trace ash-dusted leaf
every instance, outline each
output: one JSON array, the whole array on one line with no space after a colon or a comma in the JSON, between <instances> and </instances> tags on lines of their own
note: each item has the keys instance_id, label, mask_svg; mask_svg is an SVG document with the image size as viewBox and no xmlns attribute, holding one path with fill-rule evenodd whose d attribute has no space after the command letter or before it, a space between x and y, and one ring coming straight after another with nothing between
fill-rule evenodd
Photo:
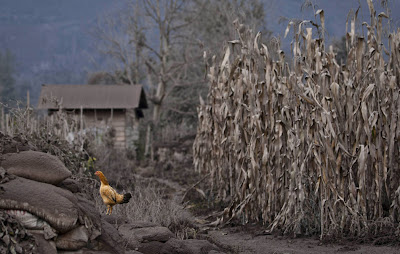
<instances>
[{"instance_id":1,"label":"ash-dusted leaf","mask_svg":"<svg viewBox=\"0 0 400 254\"><path fill-rule=\"evenodd\" d=\"M340 87L339 84L338 84L335 82L333 82L330 87L330 88L332 92L335 97L336 100L339 99L339 91Z\"/></svg>"},{"instance_id":2,"label":"ash-dusted leaf","mask_svg":"<svg viewBox=\"0 0 400 254\"><path fill-rule=\"evenodd\" d=\"M264 44L262 42L261 46L262 44L262 51L260 53L261 55L265 55L268 59L269 57L269 52L268 47Z\"/></svg>"},{"instance_id":3,"label":"ash-dusted leaf","mask_svg":"<svg viewBox=\"0 0 400 254\"><path fill-rule=\"evenodd\" d=\"M254 42L254 49L258 55L259 53L260 55L260 51L258 46L261 34L261 32L258 32L255 37Z\"/></svg>"},{"instance_id":4,"label":"ash-dusted leaf","mask_svg":"<svg viewBox=\"0 0 400 254\"><path fill-rule=\"evenodd\" d=\"M206 198L206 194L205 193L202 189L198 188L195 188L196 191L204 198Z\"/></svg>"},{"instance_id":5,"label":"ash-dusted leaf","mask_svg":"<svg viewBox=\"0 0 400 254\"><path fill-rule=\"evenodd\" d=\"M368 120L369 124L371 127L376 126L377 121L378 119L378 115L379 115L378 111L373 111L375 112L372 112Z\"/></svg>"},{"instance_id":6,"label":"ash-dusted leaf","mask_svg":"<svg viewBox=\"0 0 400 254\"><path fill-rule=\"evenodd\" d=\"M389 86L392 90L395 89L397 84L396 83L396 76L392 76L390 77Z\"/></svg>"},{"instance_id":7,"label":"ash-dusted leaf","mask_svg":"<svg viewBox=\"0 0 400 254\"><path fill-rule=\"evenodd\" d=\"M375 83L374 85L373 83L369 85L365 90L362 97L362 101L365 101L371 93L375 87Z\"/></svg>"},{"instance_id":8,"label":"ash-dusted leaf","mask_svg":"<svg viewBox=\"0 0 400 254\"><path fill-rule=\"evenodd\" d=\"M235 44L240 44L241 43L240 40L232 40L227 42L230 42L228 43Z\"/></svg>"},{"instance_id":9,"label":"ash-dusted leaf","mask_svg":"<svg viewBox=\"0 0 400 254\"><path fill-rule=\"evenodd\" d=\"M389 18L389 16L383 12L382 12L380 13L379 13L378 17L381 18Z\"/></svg>"},{"instance_id":10,"label":"ash-dusted leaf","mask_svg":"<svg viewBox=\"0 0 400 254\"><path fill-rule=\"evenodd\" d=\"M230 47L226 47L226 49L223 60L222 61L220 67L222 71L224 69L228 66L226 66L229 60L230 54Z\"/></svg>"},{"instance_id":11,"label":"ash-dusted leaf","mask_svg":"<svg viewBox=\"0 0 400 254\"><path fill-rule=\"evenodd\" d=\"M364 120L364 121L368 121L368 109L365 101L362 101L361 106L361 110L362 116Z\"/></svg>"},{"instance_id":12,"label":"ash-dusted leaf","mask_svg":"<svg viewBox=\"0 0 400 254\"><path fill-rule=\"evenodd\" d=\"M376 12L374 8L372 0L367 0L368 5L370 13L371 19L371 26L374 27L375 27L376 21L376 17L375 19L376 13Z\"/></svg>"},{"instance_id":13,"label":"ash-dusted leaf","mask_svg":"<svg viewBox=\"0 0 400 254\"><path fill-rule=\"evenodd\" d=\"M5 244L7 247L9 245L11 240L10 241L10 237L7 233L6 235L2 237L2 240Z\"/></svg>"},{"instance_id":14,"label":"ash-dusted leaf","mask_svg":"<svg viewBox=\"0 0 400 254\"><path fill-rule=\"evenodd\" d=\"M286 30L285 31L284 37L285 39L288 33L289 33L290 27L290 26L294 25L294 22L292 21L290 21L287 26Z\"/></svg>"},{"instance_id":15,"label":"ash-dusted leaf","mask_svg":"<svg viewBox=\"0 0 400 254\"><path fill-rule=\"evenodd\" d=\"M318 15L320 15L320 19L322 28L322 32L324 35L325 31L325 23L324 10L320 9L318 11L317 9L316 15L320 14Z\"/></svg>"},{"instance_id":16,"label":"ash-dusted leaf","mask_svg":"<svg viewBox=\"0 0 400 254\"><path fill-rule=\"evenodd\" d=\"M382 35L383 31L382 24L382 19L384 18L388 18L388 17L385 13L381 12L378 16L377 33L377 42L380 44L382 41Z\"/></svg>"}]
</instances>

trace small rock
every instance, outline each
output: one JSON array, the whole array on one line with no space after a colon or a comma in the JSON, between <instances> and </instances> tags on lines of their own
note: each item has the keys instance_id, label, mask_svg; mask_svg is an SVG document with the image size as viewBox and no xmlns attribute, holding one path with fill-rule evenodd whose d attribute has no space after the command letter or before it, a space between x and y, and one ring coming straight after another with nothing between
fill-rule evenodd
<instances>
[{"instance_id":1,"label":"small rock","mask_svg":"<svg viewBox=\"0 0 400 254\"><path fill-rule=\"evenodd\" d=\"M118 216L117 214L114 214L110 215L102 216L102 220L103 219L109 223L116 226L123 225L127 222L127 220L126 218L122 216Z\"/></svg>"},{"instance_id":2,"label":"small rock","mask_svg":"<svg viewBox=\"0 0 400 254\"><path fill-rule=\"evenodd\" d=\"M103 251L98 251L86 249L80 249L82 250L74 251L64 251L60 250L56 253L61 254L113 254L113 252Z\"/></svg>"},{"instance_id":3,"label":"small rock","mask_svg":"<svg viewBox=\"0 0 400 254\"><path fill-rule=\"evenodd\" d=\"M130 251L126 251L125 254L142 254L144 253L134 250L128 250Z\"/></svg>"},{"instance_id":4,"label":"small rock","mask_svg":"<svg viewBox=\"0 0 400 254\"><path fill-rule=\"evenodd\" d=\"M89 234L87 229L83 226L80 226L62 235L59 235L56 241L56 245L58 249L69 250L78 250L86 246L88 242L89 238Z\"/></svg>"},{"instance_id":5,"label":"small rock","mask_svg":"<svg viewBox=\"0 0 400 254\"><path fill-rule=\"evenodd\" d=\"M124 253L124 243L123 239L116 228L114 226L107 222L102 219L101 222L101 227L102 231L100 236L96 238L96 240L99 244L98 249L102 251L109 251L116 254L123 253Z\"/></svg>"},{"instance_id":6,"label":"small rock","mask_svg":"<svg viewBox=\"0 0 400 254\"><path fill-rule=\"evenodd\" d=\"M122 237L125 239L127 243L127 247L130 249L134 249L139 247L140 243L137 238L132 231L130 227L126 225L121 225L118 230Z\"/></svg>"},{"instance_id":7,"label":"small rock","mask_svg":"<svg viewBox=\"0 0 400 254\"><path fill-rule=\"evenodd\" d=\"M131 230L129 229L144 228L151 227L155 227L159 226L158 224L151 222L140 221L136 221L128 224L121 225L120 228L125 228Z\"/></svg>"},{"instance_id":8,"label":"small rock","mask_svg":"<svg viewBox=\"0 0 400 254\"><path fill-rule=\"evenodd\" d=\"M56 254L57 254L57 250L54 241L48 241L44 239L43 234L36 233L32 233L32 234L34 237L37 244L37 248L36 249L37 253Z\"/></svg>"},{"instance_id":9,"label":"small rock","mask_svg":"<svg viewBox=\"0 0 400 254\"><path fill-rule=\"evenodd\" d=\"M157 241L150 241L152 242L142 243L141 243L138 249L139 252L147 254L160 254L165 244Z\"/></svg>"},{"instance_id":10,"label":"small rock","mask_svg":"<svg viewBox=\"0 0 400 254\"><path fill-rule=\"evenodd\" d=\"M161 252L163 254L199 254L208 253L211 251L220 251L220 249L206 240L187 239L187 240L170 239L170 240L166 242L164 247Z\"/></svg>"},{"instance_id":11,"label":"small rock","mask_svg":"<svg viewBox=\"0 0 400 254\"><path fill-rule=\"evenodd\" d=\"M150 242L152 241L165 242L174 237L174 235L169 229L165 227L158 226L156 227L136 228L134 228L128 231L130 235L134 235L139 242Z\"/></svg>"}]
</instances>

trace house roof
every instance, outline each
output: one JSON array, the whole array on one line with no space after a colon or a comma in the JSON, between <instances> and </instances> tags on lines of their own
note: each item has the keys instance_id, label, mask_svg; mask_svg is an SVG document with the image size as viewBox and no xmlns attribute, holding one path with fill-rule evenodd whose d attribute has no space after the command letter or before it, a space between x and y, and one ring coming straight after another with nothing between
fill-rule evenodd
<instances>
[{"instance_id":1,"label":"house roof","mask_svg":"<svg viewBox=\"0 0 400 254\"><path fill-rule=\"evenodd\" d=\"M38 105L38 109L58 109L60 104L63 109L77 109L81 107L88 109L118 109L137 108L142 109L148 107L144 91L141 85L55 85L43 84L42 87Z\"/></svg>"}]
</instances>

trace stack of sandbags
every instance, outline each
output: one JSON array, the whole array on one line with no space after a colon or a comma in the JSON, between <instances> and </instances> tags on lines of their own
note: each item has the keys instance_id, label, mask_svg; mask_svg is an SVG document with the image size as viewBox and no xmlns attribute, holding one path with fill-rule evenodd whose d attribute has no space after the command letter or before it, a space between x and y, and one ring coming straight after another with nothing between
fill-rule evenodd
<instances>
[{"instance_id":1,"label":"stack of sandbags","mask_svg":"<svg viewBox=\"0 0 400 254\"><path fill-rule=\"evenodd\" d=\"M122 238L118 237L112 241L108 241L110 233L118 235L118 230L110 228L105 232L102 227L108 227L107 222L102 221L99 212L95 209L95 205L79 192L79 185L75 182L75 194L68 189L74 181L70 179L71 173L57 157L45 153L33 151L25 151L18 153L3 154L0 164L1 171L9 176L7 180L2 182L0 186L0 210L16 218L35 238L40 253L57 253L57 250L74 251L87 249L98 250L106 250L116 253L123 253ZM66 184L62 183L65 179Z\"/></svg>"}]
</instances>

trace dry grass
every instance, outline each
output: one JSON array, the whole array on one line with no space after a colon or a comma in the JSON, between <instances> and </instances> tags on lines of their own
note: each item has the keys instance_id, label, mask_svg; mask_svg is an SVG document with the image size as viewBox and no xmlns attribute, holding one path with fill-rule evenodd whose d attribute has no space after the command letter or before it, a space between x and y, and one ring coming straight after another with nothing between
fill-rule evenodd
<instances>
[{"instance_id":1,"label":"dry grass","mask_svg":"<svg viewBox=\"0 0 400 254\"><path fill-rule=\"evenodd\" d=\"M127 176L128 180L123 182L113 182L114 177L119 177L114 174L110 174L107 176L110 181L110 185L114 187L117 186L121 188L117 188L119 193L131 193L132 197L128 203L114 206L113 214L118 217L123 218L128 222L142 221L147 222L152 222L162 226L168 227L178 238L183 239L191 238L195 237L195 229L192 215L177 203L169 198L166 198L166 194L163 187L157 186L153 183L142 181L135 181L133 176ZM85 186L86 192L93 197L96 207L101 214L105 216L106 207L103 203L99 193L100 183L96 180Z\"/></svg>"},{"instance_id":2,"label":"dry grass","mask_svg":"<svg viewBox=\"0 0 400 254\"><path fill-rule=\"evenodd\" d=\"M140 177L137 176L138 170L138 162L128 159L127 154L122 151L118 151L101 146L94 149L95 152L93 156L97 158L94 170L102 170L113 188L117 189L119 193L131 193L132 197L128 204L114 206L113 213L128 220L128 222L140 221L151 222L167 227L179 238L183 239L195 237L195 231L192 216L171 198L175 191L169 187L158 182L152 180L152 178ZM93 197L96 201L96 206L101 214L105 214L106 208L102 201L98 191L99 186L99 182L96 176L91 192Z\"/></svg>"},{"instance_id":3,"label":"dry grass","mask_svg":"<svg viewBox=\"0 0 400 254\"><path fill-rule=\"evenodd\" d=\"M99 180L92 174L97 170L103 171L113 187L122 192L132 192L132 198L128 204L115 206L113 213L126 218L129 222L138 221L153 222L169 228L180 238L194 237L192 218L188 212L169 198L170 191L167 187L147 181L136 181L135 176L137 163L129 157L129 152L115 150L112 145L112 137L106 132L100 143L89 133L80 136L71 143L66 140L68 133L79 131L79 125L75 118L62 111L56 113L49 117L39 117L30 109L23 106L9 109L8 123L5 133L13 137L17 137L22 140L27 140L35 150L51 153L59 157L74 174L73 178L79 181L88 199L93 200L100 213L105 214L106 209L99 194Z\"/></svg>"},{"instance_id":4,"label":"dry grass","mask_svg":"<svg viewBox=\"0 0 400 254\"><path fill-rule=\"evenodd\" d=\"M370 0L371 21L365 38L356 34L355 28L356 14L351 21L351 29L347 36L348 54L346 66L338 66L332 48L326 50L324 38L324 13L320 11L316 13L320 18L319 30L320 38L313 39L311 25L303 21L295 30L292 46L294 61L290 64L285 61L283 51L278 51L279 60L272 60L267 46L258 43L260 34L255 35L243 25L236 24L239 38L228 45L222 62L213 62L208 74L210 86L207 104L200 105L198 131L194 147L194 160L196 171L211 172L212 186L223 200L230 202L221 221L225 223L240 216L245 223L249 221L260 221L268 225L269 230L278 229L285 233L294 235L319 233L322 237L332 235L360 236L380 233L390 223L395 230L391 233L399 235L400 205L400 169L399 165L400 151L400 87L399 83L400 65L400 33L390 34L388 50L382 43L382 21L384 14L376 15Z\"/></svg>"},{"instance_id":5,"label":"dry grass","mask_svg":"<svg viewBox=\"0 0 400 254\"><path fill-rule=\"evenodd\" d=\"M76 135L74 142L68 142L67 137L70 132L78 133L79 127L78 120L62 111L60 111L50 116L39 116L32 108L28 108L17 102L17 106L12 108L8 108L8 112L7 117L0 117L0 121L4 120L0 125L0 131L7 135L28 141L34 150L45 152L55 155L74 173L87 173L86 161L89 156L86 150L93 137L88 134L82 135ZM0 109L5 106L0 103Z\"/></svg>"}]
</instances>

